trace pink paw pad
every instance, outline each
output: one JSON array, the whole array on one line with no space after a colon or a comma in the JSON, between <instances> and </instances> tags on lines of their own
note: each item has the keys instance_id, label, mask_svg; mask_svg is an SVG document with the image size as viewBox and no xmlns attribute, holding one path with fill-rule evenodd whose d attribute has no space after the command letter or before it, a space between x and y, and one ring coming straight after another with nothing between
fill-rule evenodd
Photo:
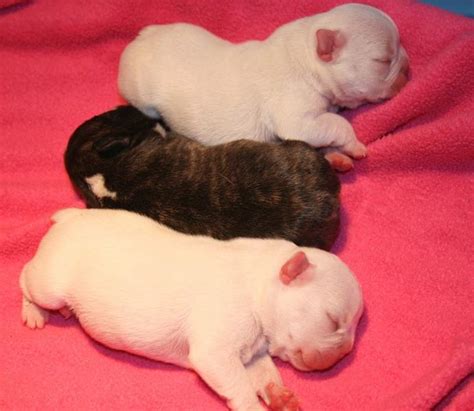
<instances>
[{"instance_id":1,"label":"pink paw pad","mask_svg":"<svg viewBox=\"0 0 474 411\"><path fill-rule=\"evenodd\" d=\"M269 408L273 411L299 411L299 406L298 401L294 394L288 388L278 385L274 383L269 383L266 387L266 392L270 401Z\"/></svg>"},{"instance_id":2,"label":"pink paw pad","mask_svg":"<svg viewBox=\"0 0 474 411\"><path fill-rule=\"evenodd\" d=\"M346 155L339 152L333 151L335 152L330 152L324 155L327 161L328 161L333 169L339 172L345 172L350 171L353 167L353 162L350 157Z\"/></svg>"}]
</instances>

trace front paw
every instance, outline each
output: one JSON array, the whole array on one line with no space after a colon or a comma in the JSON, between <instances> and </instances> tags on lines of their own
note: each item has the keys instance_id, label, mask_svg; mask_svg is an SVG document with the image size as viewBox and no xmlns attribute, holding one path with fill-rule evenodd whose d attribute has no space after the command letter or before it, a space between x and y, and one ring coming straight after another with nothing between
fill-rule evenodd
<instances>
[{"instance_id":1,"label":"front paw","mask_svg":"<svg viewBox=\"0 0 474 411\"><path fill-rule=\"evenodd\" d=\"M366 157L367 155L367 149L365 145L359 141L355 140L350 143L345 145L341 147L341 151L355 159L361 159Z\"/></svg>"},{"instance_id":2,"label":"front paw","mask_svg":"<svg viewBox=\"0 0 474 411\"><path fill-rule=\"evenodd\" d=\"M283 386L272 383L269 383L265 389L270 402L269 405L270 410L275 411L299 411L299 406L298 401L295 395L287 388Z\"/></svg>"}]
</instances>

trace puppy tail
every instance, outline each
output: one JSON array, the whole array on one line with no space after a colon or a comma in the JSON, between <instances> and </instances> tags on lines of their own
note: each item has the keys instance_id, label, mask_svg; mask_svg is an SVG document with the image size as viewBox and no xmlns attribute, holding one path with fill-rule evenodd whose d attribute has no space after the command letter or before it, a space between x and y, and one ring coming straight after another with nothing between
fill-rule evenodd
<instances>
[{"instance_id":1,"label":"puppy tail","mask_svg":"<svg viewBox=\"0 0 474 411\"><path fill-rule=\"evenodd\" d=\"M68 209L63 209L58 211L51 217L51 221L55 223L59 223L68 220L73 217L80 215L84 212L84 209L74 208L66 208Z\"/></svg>"}]
</instances>

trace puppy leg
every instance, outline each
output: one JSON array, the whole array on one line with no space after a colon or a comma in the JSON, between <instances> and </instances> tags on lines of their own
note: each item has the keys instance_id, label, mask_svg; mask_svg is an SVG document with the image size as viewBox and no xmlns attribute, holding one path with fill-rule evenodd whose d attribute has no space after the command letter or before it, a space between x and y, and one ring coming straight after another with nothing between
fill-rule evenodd
<instances>
[{"instance_id":1,"label":"puppy leg","mask_svg":"<svg viewBox=\"0 0 474 411\"><path fill-rule=\"evenodd\" d=\"M323 113L315 118L315 125L316 139L321 139L327 142L327 146L333 147L350 156L356 159L360 159L366 157L367 153L366 147L357 138L351 124L343 117L333 113Z\"/></svg>"},{"instance_id":2,"label":"puppy leg","mask_svg":"<svg viewBox=\"0 0 474 411\"><path fill-rule=\"evenodd\" d=\"M24 324L28 327L32 329L39 328L39 329L43 328L49 317L49 313L48 312L31 301L23 294L22 309L22 320Z\"/></svg>"},{"instance_id":3,"label":"puppy leg","mask_svg":"<svg viewBox=\"0 0 474 411\"><path fill-rule=\"evenodd\" d=\"M245 366L255 391L256 391L258 396L270 407L278 403L278 398L280 399L282 404L297 403L297 401L293 394L288 397L286 401L283 395L278 396L278 391L281 395L285 391L291 392L283 387L283 385L280 374L271 357L265 353L265 354L255 358ZM274 409L285 409L283 408L271 408Z\"/></svg>"},{"instance_id":4,"label":"puppy leg","mask_svg":"<svg viewBox=\"0 0 474 411\"><path fill-rule=\"evenodd\" d=\"M49 287L45 290L41 285L42 281L32 281L31 277L35 278L36 275L42 275L35 271L28 262L23 269L19 281L20 287L23 293L22 308L22 320L25 325L32 329L39 328L43 328L49 317L49 310L58 310L65 318L69 318L72 313L70 309L65 304L62 298L56 296ZM33 298L30 290L33 282L35 285L35 298Z\"/></svg>"},{"instance_id":5,"label":"puppy leg","mask_svg":"<svg viewBox=\"0 0 474 411\"><path fill-rule=\"evenodd\" d=\"M27 286L26 285L26 278L27 272L29 268L29 262L24 267L21 274L19 279L20 287L22 291L22 307L21 311L22 321L26 326L32 329L39 328L43 328L49 317L49 313L45 310L33 302Z\"/></svg>"},{"instance_id":6,"label":"puppy leg","mask_svg":"<svg viewBox=\"0 0 474 411\"><path fill-rule=\"evenodd\" d=\"M257 395L246 370L240 359L236 356L227 352L216 354L216 350L209 350L207 346L202 349L192 349L189 356L189 360L193 368L214 391L222 397L226 399L228 407L232 410L241 411L261 411L266 409L259 402Z\"/></svg>"},{"instance_id":7,"label":"puppy leg","mask_svg":"<svg viewBox=\"0 0 474 411\"><path fill-rule=\"evenodd\" d=\"M367 155L367 150L364 144L358 141L351 124L344 118L334 113L327 112L317 116L307 114L303 116L286 116L283 124L277 124L276 134L284 139L297 140L304 141L317 148L326 147L331 147L356 159L361 159Z\"/></svg>"}]
</instances>

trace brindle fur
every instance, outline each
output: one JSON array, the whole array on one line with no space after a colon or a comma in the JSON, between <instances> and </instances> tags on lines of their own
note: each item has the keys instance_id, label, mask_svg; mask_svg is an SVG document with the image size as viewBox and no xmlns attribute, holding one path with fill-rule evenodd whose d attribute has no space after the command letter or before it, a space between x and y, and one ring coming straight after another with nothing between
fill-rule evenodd
<instances>
[{"instance_id":1,"label":"brindle fur","mask_svg":"<svg viewBox=\"0 0 474 411\"><path fill-rule=\"evenodd\" d=\"M321 154L305 143L294 141L282 141L278 143L266 143L244 140L208 147L171 131L164 137L152 129L158 121L147 117L131 106L123 106L87 120L72 135L65 154L66 169L75 187L85 199L88 207L122 208L148 216L174 229L186 233L207 235L223 240L238 237L284 238L303 246L315 246L329 250L336 238L339 226L339 198L340 184L337 176ZM85 178L99 173L104 176L107 190L118 193L116 199L107 197L97 198L86 183Z\"/></svg>"}]
</instances>

